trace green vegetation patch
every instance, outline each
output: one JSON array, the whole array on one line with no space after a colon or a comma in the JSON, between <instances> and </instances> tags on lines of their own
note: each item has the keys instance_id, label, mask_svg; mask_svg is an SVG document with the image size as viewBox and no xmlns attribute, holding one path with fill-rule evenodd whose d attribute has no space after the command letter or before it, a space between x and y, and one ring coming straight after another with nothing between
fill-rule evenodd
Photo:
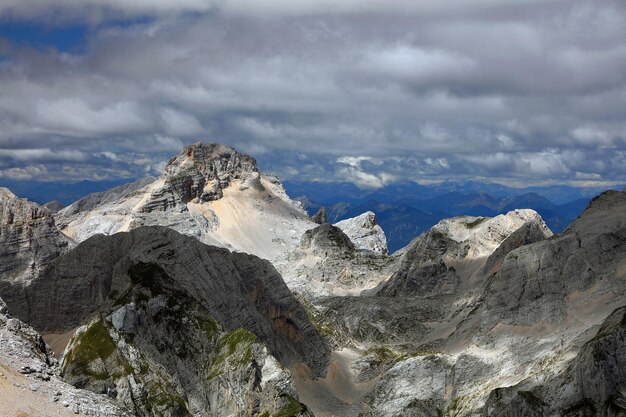
<instances>
[{"instance_id":1,"label":"green vegetation patch","mask_svg":"<svg viewBox=\"0 0 626 417\"><path fill-rule=\"evenodd\" d=\"M256 336L247 329L239 328L222 336L218 342L217 355L213 361L209 364L207 374L207 379L210 380L220 376L228 365L233 366L248 365L252 360L252 345L256 340Z\"/></svg>"},{"instance_id":2,"label":"green vegetation patch","mask_svg":"<svg viewBox=\"0 0 626 417\"><path fill-rule=\"evenodd\" d=\"M111 337L108 329L103 320L98 320L87 329L84 333L80 335L73 348L68 353L64 361L63 372L69 371L73 374L78 375L86 375L96 379L101 380L132 374L133 370L132 366L126 361L120 358L116 358L117 366L114 366L116 370L112 376L107 372L96 372L91 369L90 364L99 359L104 363L113 355L116 350L116 345Z\"/></svg>"},{"instance_id":3,"label":"green vegetation patch","mask_svg":"<svg viewBox=\"0 0 626 417\"><path fill-rule=\"evenodd\" d=\"M301 403L296 399L287 395L281 397L287 400L287 404L282 407L277 413L273 414L272 417L295 417L301 414L307 410L306 406Z\"/></svg>"}]
</instances>

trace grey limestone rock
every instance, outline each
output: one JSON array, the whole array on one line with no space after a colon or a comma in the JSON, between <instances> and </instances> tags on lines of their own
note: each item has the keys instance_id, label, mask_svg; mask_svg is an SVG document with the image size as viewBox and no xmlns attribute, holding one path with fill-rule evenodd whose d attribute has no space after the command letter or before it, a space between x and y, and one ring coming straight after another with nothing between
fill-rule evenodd
<instances>
[{"instance_id":1,"label":"grey limestone rock","mask_svg":"<svg viewBox=\"0 0 626 417\"><path fill-rule=\"evenodd\" d=\"M323 340L311 324L304 310L291 293L280 276L269 262L254 256L205 245L195 239L162 227L142 227L127 233L120 233L110 236L97 235L80 244L71 251L57 258L27 287L6 283L0 286L0 290L17 317L24 319L41 331L63 332L86 323L92 316L108 308L116 299L135 284L130 266L139 263L153 265L173 280L179 290L198 300L217 322L228 332L241 327L253 332L283 364L306 363L315 375L323 374L329 351ZM125 317L123 327L128 324Z\"/></svg>"},{"instance_id":2,"label":"grey limestone rock","mask_svg":"<svg viewBox=\"0 0 626 417\"><path fill-rule=\"evenodd\" d=\"M67 383L59 377L60 371L58 362L49 346L44 342L41 335L31 327L15 318L9 318L9 312L4 303L0 298L0 305L3 311L0 315L0 371L0 378L4 380L8 379L11 384L27 385L30 391L37 394L29 397L23 395L11 397L5 396L12 394L2 392L5 388L0 391L0 402L6 402L14 404L18 409L35 410L43 411L49 415L56 415L63 406L57 403L61 397L66 404L84 415L99 417L130 417L130 413L122 406L111 399L86 390L78 389ZM23 374L29 383L23 384L13 375Z\"/></svg>"},{"instance_id":3,"label":"grey limestone rock","mask_svg":"<svg viewBox=\"0 0 626 417\"><path fill-rule=\"evenodd\" d=\"M180 289L164 271L154 264L139 263L131 266L130 274L135 284L116 299L114 305L86 325L78 329L67 348L62 361L63 378L74 385L115 398L138 416L247 416L288 412L294 416L311 416L306 407L300 403L290 375L257 339L254 334L242 328L226 332L200 303Z\"/></svg>"},{"instance_id":4,"label":"grey limestone rock","mask_svg":"<svg viewBox=\"0 0 626 417\"><path fill-rule=\"evenodd\" d=\"M35 277L44 266L70 247L70 242L56 227L54 218L49 210L32 202L19 198L5 188L0 188L0 280L25 283Z\"/></svg>"},{"instance_id":5,"label":"grey limestone rock","mask_svg":"<svg viewBox=\"0 0 626 417\"><path fill-rule=\"evenodd\" d=\"M334 224L340 228L350 239L358 249L370 250L382 254L387 254L388 251L386 238L383 229L377 223L375 214L369 211L355 217L343 220Z\"/></svg>"}]
</instances>

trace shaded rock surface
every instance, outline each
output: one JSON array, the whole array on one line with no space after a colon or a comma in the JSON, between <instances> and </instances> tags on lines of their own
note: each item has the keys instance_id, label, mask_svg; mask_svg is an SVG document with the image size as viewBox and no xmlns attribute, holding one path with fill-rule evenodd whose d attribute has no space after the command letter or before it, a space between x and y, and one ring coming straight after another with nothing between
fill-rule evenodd
<instances>
[{"instance_id":1,"label":"shaded rock surface","mask_svg":"<svg viewBox=\"0 0 626 417\"><path fill-rule=\"evenodd\" d=\"M62 361L63 376L71 384L114 397L138 416L225 416L277 415L310 416L305 406L300 403L290 375L256 338L254 334L240 327L227 333L200 303L180 290L174 281L156 264L137 263L129 269L134 285L116 299L112 306L86 325L79 328L68 345Z\"/></svg>"},{"instance_id":2,"label":"shaded rock surface","mask_svg":"<svg viewBox=\"0 0 626 417\"><path fill-rule=\"evenodd\" d=\"M476 283L476 290L454 301L435 290L429 297L436 312L436 303L454 303L453 314L446 313L442 327L431 321L422 323L426 329L423 337L414 340L412 353L407 344L387 344L391 350L384 356L388 364L384 369L409 367L414 357L431 360L443 356L452 371L442 373L440 369L424 370L419 377L431 386L446 384L448 390L423 396L422 384L415 385L414 403L405 397L399 407L394 395L395 391L406 392L407 374L386 372L369 398L373 415L386 415L385 410L392 406L401 415L412 415L429 403L441 415L545 416L578 415L623 415L621 356L623 309L606 319L613 310L626 303L626 192L607 192L593 200L585 212L561 235L545 239L544 229L538 224L526 223L506 238L470 279ZM424 298L413 296L422 305ZM435 322L442 316L432 314ZM411 297L403 297L408 304Z\"/></svg>"},{"instance_id":3,"label":"shaded rock surface","mask_svg":"<svg viewBox=\"0 0 626 417\"><path fill-rule=\"evenodd\" d=\"M318 224L322 224L327 223L327 218L326 209L325 207L321 207L311 218L314 223Z\"/></svg>"},{"instance_id":4,"label":"shaded rock surface","mask_svg":"<svg viewBox=\"0 0 626 417\"><path fill-rule=\"evenodd\" d=\"M284 364L304 362L315 375L323 373L329 350L316 330L312 327L304 310L293 296L271 264L254 256L205 245L195 239L161 227L144 227L111 236L94 236L55 260L27 287L3 283L0 290L17 316L27 321L39 330L60 333L84 324L94 315L106 309L135 283L128 271L134 263L142 262L156 265L172 278L179 290L198 301L225 330L230 331L240 327L250 330Z\"/></svg>"},{"instance_id":5,"label":"shaded rock surface","mask_svg":"<svg viewBox=\"0 0 626 417\"><path fill-rule=\"evenodd\" d=\"M59 201L58 200L54 200L47 203L42 206L48 209L51 213L55 213L59 211L65 207L65 205Z\"/></svg>"},{"instance_id":6,"label":"shaded rock surface","mask_svg":"<svg viewBox=\"0 0 626 417\"><path fill-rule=\"evenodd\" d=\"M626 384L626 307L622 307L613 312L604 322L593 338L584 344L575 357L558 373L551 375L540 375L529 378L511 387L499 388L492 392L486 402L483 412L483 416L579 416L583 415L596 416L613 416L626 415L626 399L624 395Z\"/></svg>"},{"instance_id":7,"label":"shaded rock surface","mask_svg":"<svg viewBox=\"0 0 626 417\"><path fill-rule=\"evenodd\" d=\"M551 233L538 214L532 210L516 210L506 214L491 218L466 216L443 220L433 227L429 231L415 239L404 252L402 266L378 293L382 296L390 296L399 295L403 296L416 295L423 296L439 293L455 293L463 283L469 283L468 277L474 272L476 267L486 260L500 245L507 238L528 222L535 224L540 239L551 236Z\"/></svg>"}]
</instances>

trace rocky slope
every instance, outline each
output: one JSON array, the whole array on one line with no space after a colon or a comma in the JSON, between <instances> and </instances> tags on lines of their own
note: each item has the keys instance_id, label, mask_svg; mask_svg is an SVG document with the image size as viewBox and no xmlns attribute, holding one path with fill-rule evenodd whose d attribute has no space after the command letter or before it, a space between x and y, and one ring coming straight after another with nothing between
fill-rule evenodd
<instances>
[{"instance_id":1,"label":"rocky slope","mask_svg":"<svg viewBox=\"0 0 626 417\"><path fill-rule=\"evenodd\" d=\"M404 251L402 264L398 270L379 292L380 296L409 295L425 296L434 294L455 293L461 287L476 286L476 282L469 279L484 263L491 254L512 234L527 223L534 224L541 234L538 239L543 239L552 235L540 216L532 210L516 210L492 218L465 216L442 220L427 232L414 240Z\"/></svg>"},{"instance_id":2,"label":"rocky slope","mask_svg":"<svg viewBox=\"0 0 626 417\"><path fill-rule=\"evenodd\" d=\"M513 416L591 415L596 416L616 416L626 414L626 399L624 395L626 387L626 376L624 372L626 368L626 307L621 307L613 312L604 322L594 336L582 346L574 358L561 370L553 374L536 374L513 386L495 389L489 396L485 405L483 415L488 416L508 415Z\"/></svg>"},{"instance_id":3,"label":"rocky slope","mask_svg":"<svg viewBox=\"0 0 626 417\"><path fill-rule=\"evenodd\" d=\"M19 198L5 188L0 188L0 280L26 283L47 264L70 246L68 239L60 233L56 227L54 218L49 210L32 202Z\"/></svg>"},{"instance_id":4,"label":"rocky slope","mask_svg":"<svg viewBox=\"0 0 626 417\"><path fill-rule=\"evenodd\" d=\"M0 414L4 416L36 416L40 415L71 416L79 414L101 417L130 417L130 413L105 396L97 395L89 391L75 388L61 379L59 365L51 350L44 342L41 336L30 326L11 316L4 302L0 298L0 370Z\"/></svg>"},{"instance_id":5,"label":"rocky slope","mask_svg":"<svg viewBox=\"0 0 626 417\"><path fill-rule=\"evenodd\" d=\"M376 251L357 247L352 241L339 227L327 223L305 232L298 246L283 260L276 262L277 268L281 273L290 289L300 294L313 303L322 298L334 295L357 295L364 291L375 287L386 279L392 274L396 259ZM362 228L359 223L346 223L344 227L350 226L351 232L363 236L370 230L367 226ZM369 247L369 243L364 243L365 237L360 244Z\"/></svg>"},{"instance_id":6,"label":"rocky slope","mask_svg":"<svg viewBox=\"0 0 626 417\"><path fill-rule=\"evenodd\" d=\"M60 211L57 215L57 221L63 233L78 241L82 241L97 233L110 234L143 226L156 225L164 226L195 237L208 244L213 244L257 255L267 259L276 259L295 247L303 233L316 225L301 208L299 204L289 199L277 178L260 173L253 158L224 145L198 143L183 148L179 155L169 161L162 175L154 180L149 179L86 197Z\"/></svg>"},{"instance_id":7,"label":"rocky slope","mask_svg":"<svg viewBox=\"0 0 626 417\"><path fill-rule=\"evenodd\" d=\"M278 359L288 364L304 361L315 373L323 372L328 350L310 323L305 312L292 295L277 272L270 263L254 256L205 245L196 239L166 228L153 226L140 228L110 236L96 235L56 259L28 286L0 284L0 291L14 314L43 332L62 333L81 325L108 307L137 282L131 273L134 264L141 263L153 265L169 277L183 291L200 302L218 323L228 331L243 327L255 334Z\"/></svg>"},{"instance_id":8,"label":"rocky slope","mask_svg":"<svg viewBox=\"0 0 626 417\"><path fill-rule=\"evenodd\" d=\"M619 324L623 315L605 319L614 309L626 304L624 280L626 274L626 192L608 192L595 199L581 216L562 235L528 244L538 236L536 227L524 227L503 242L477 274L484 283L467 304L457 314L458 320L445 320L452 325L448 334L438 334L439 339L432 338L432 324L423 323L427 328L421 345L415 346L416 352L398 355L392 351L386 357L390 367L369 397L372 415L513 415L621 415L623 411L618 390L622 381ZM594 388L584 383L585 378L594 378ZM404 389L408 384L416 384L416 389Z\"/></svg>"},{"instance_id":9,"label":"rocky slope","mask_svg":"<svg viewBox=\"0 0 626 417\"><path fill-rule=\"evenodd\" d=\"M300 403L289 372L275 359L250 331L240 328L227 332L217 323L202 305L172 285L171 278L154 264L135 264L131 269L131 278L138 282L119 298L112 307L76 331L64 355L62 365L63 377L71 384L114 397L137 416L214 416L277 415L310 416L305 406Z\"/></svg>"},{"instance_id":10,"label":"rocky slope","mask_svg":"<svg viewBox=\"0 0 626 417\"><path fill-rule=\"evenodd\" d=\"M373 212L369 211L356 217L348 219L335 223L335 226L342 230L350 239L358 249L369 250L383 254L387 254L388 251L386 238L383 229L377 223L376 216Z\"/></svg>"},{"instance_id":11,"label":"rocky slope","mask_svg":"<svg viewBox=\"0 0 626 417\"><path fill-rule=\"evenodd\" d=\"M27 286L5 282L0 286L0 290L17 316L31 323L40 331L54 334L75 333L63 357L63 377L73 385L113 397L133 414L141 416L310 415L305 406L301 404L286 366L297 366L313 378L324 375L330 350L271 264L254 256L205 245L196 239L162 227L141 227L126 233L93 236L54 260Z\"/></svg>"}]
</instances>

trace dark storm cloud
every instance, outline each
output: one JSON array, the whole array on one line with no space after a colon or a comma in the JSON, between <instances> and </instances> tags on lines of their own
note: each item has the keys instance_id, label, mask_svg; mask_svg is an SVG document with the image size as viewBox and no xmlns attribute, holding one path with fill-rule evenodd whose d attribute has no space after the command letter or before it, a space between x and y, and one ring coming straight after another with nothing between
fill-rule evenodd
<instances>
[{"instance_id":1,"label":"dark storm cloud","mask_svg":"<svg viewBox=\"0 0 626 417\"><path fill-rule=\"evenodd\" d=\"M257 156L263 167L285 178L350 180L363 187L377 188L393 181L480 178L512 182L599 182L624 181L626 177L626 8L621 1L547 0L505 2L492 0L421 2L299 1L237 1L207 2L198 0L129 2L61 0L52 8L46 0L2 2L0 21L56 21L89 26L80 53L14 42L10 37L0 41L0 170L0 176L21 178L46 172L47 178L104 178L155 174L184 143L205 140L229 143Z\"/></svg>"}]
</instances>

